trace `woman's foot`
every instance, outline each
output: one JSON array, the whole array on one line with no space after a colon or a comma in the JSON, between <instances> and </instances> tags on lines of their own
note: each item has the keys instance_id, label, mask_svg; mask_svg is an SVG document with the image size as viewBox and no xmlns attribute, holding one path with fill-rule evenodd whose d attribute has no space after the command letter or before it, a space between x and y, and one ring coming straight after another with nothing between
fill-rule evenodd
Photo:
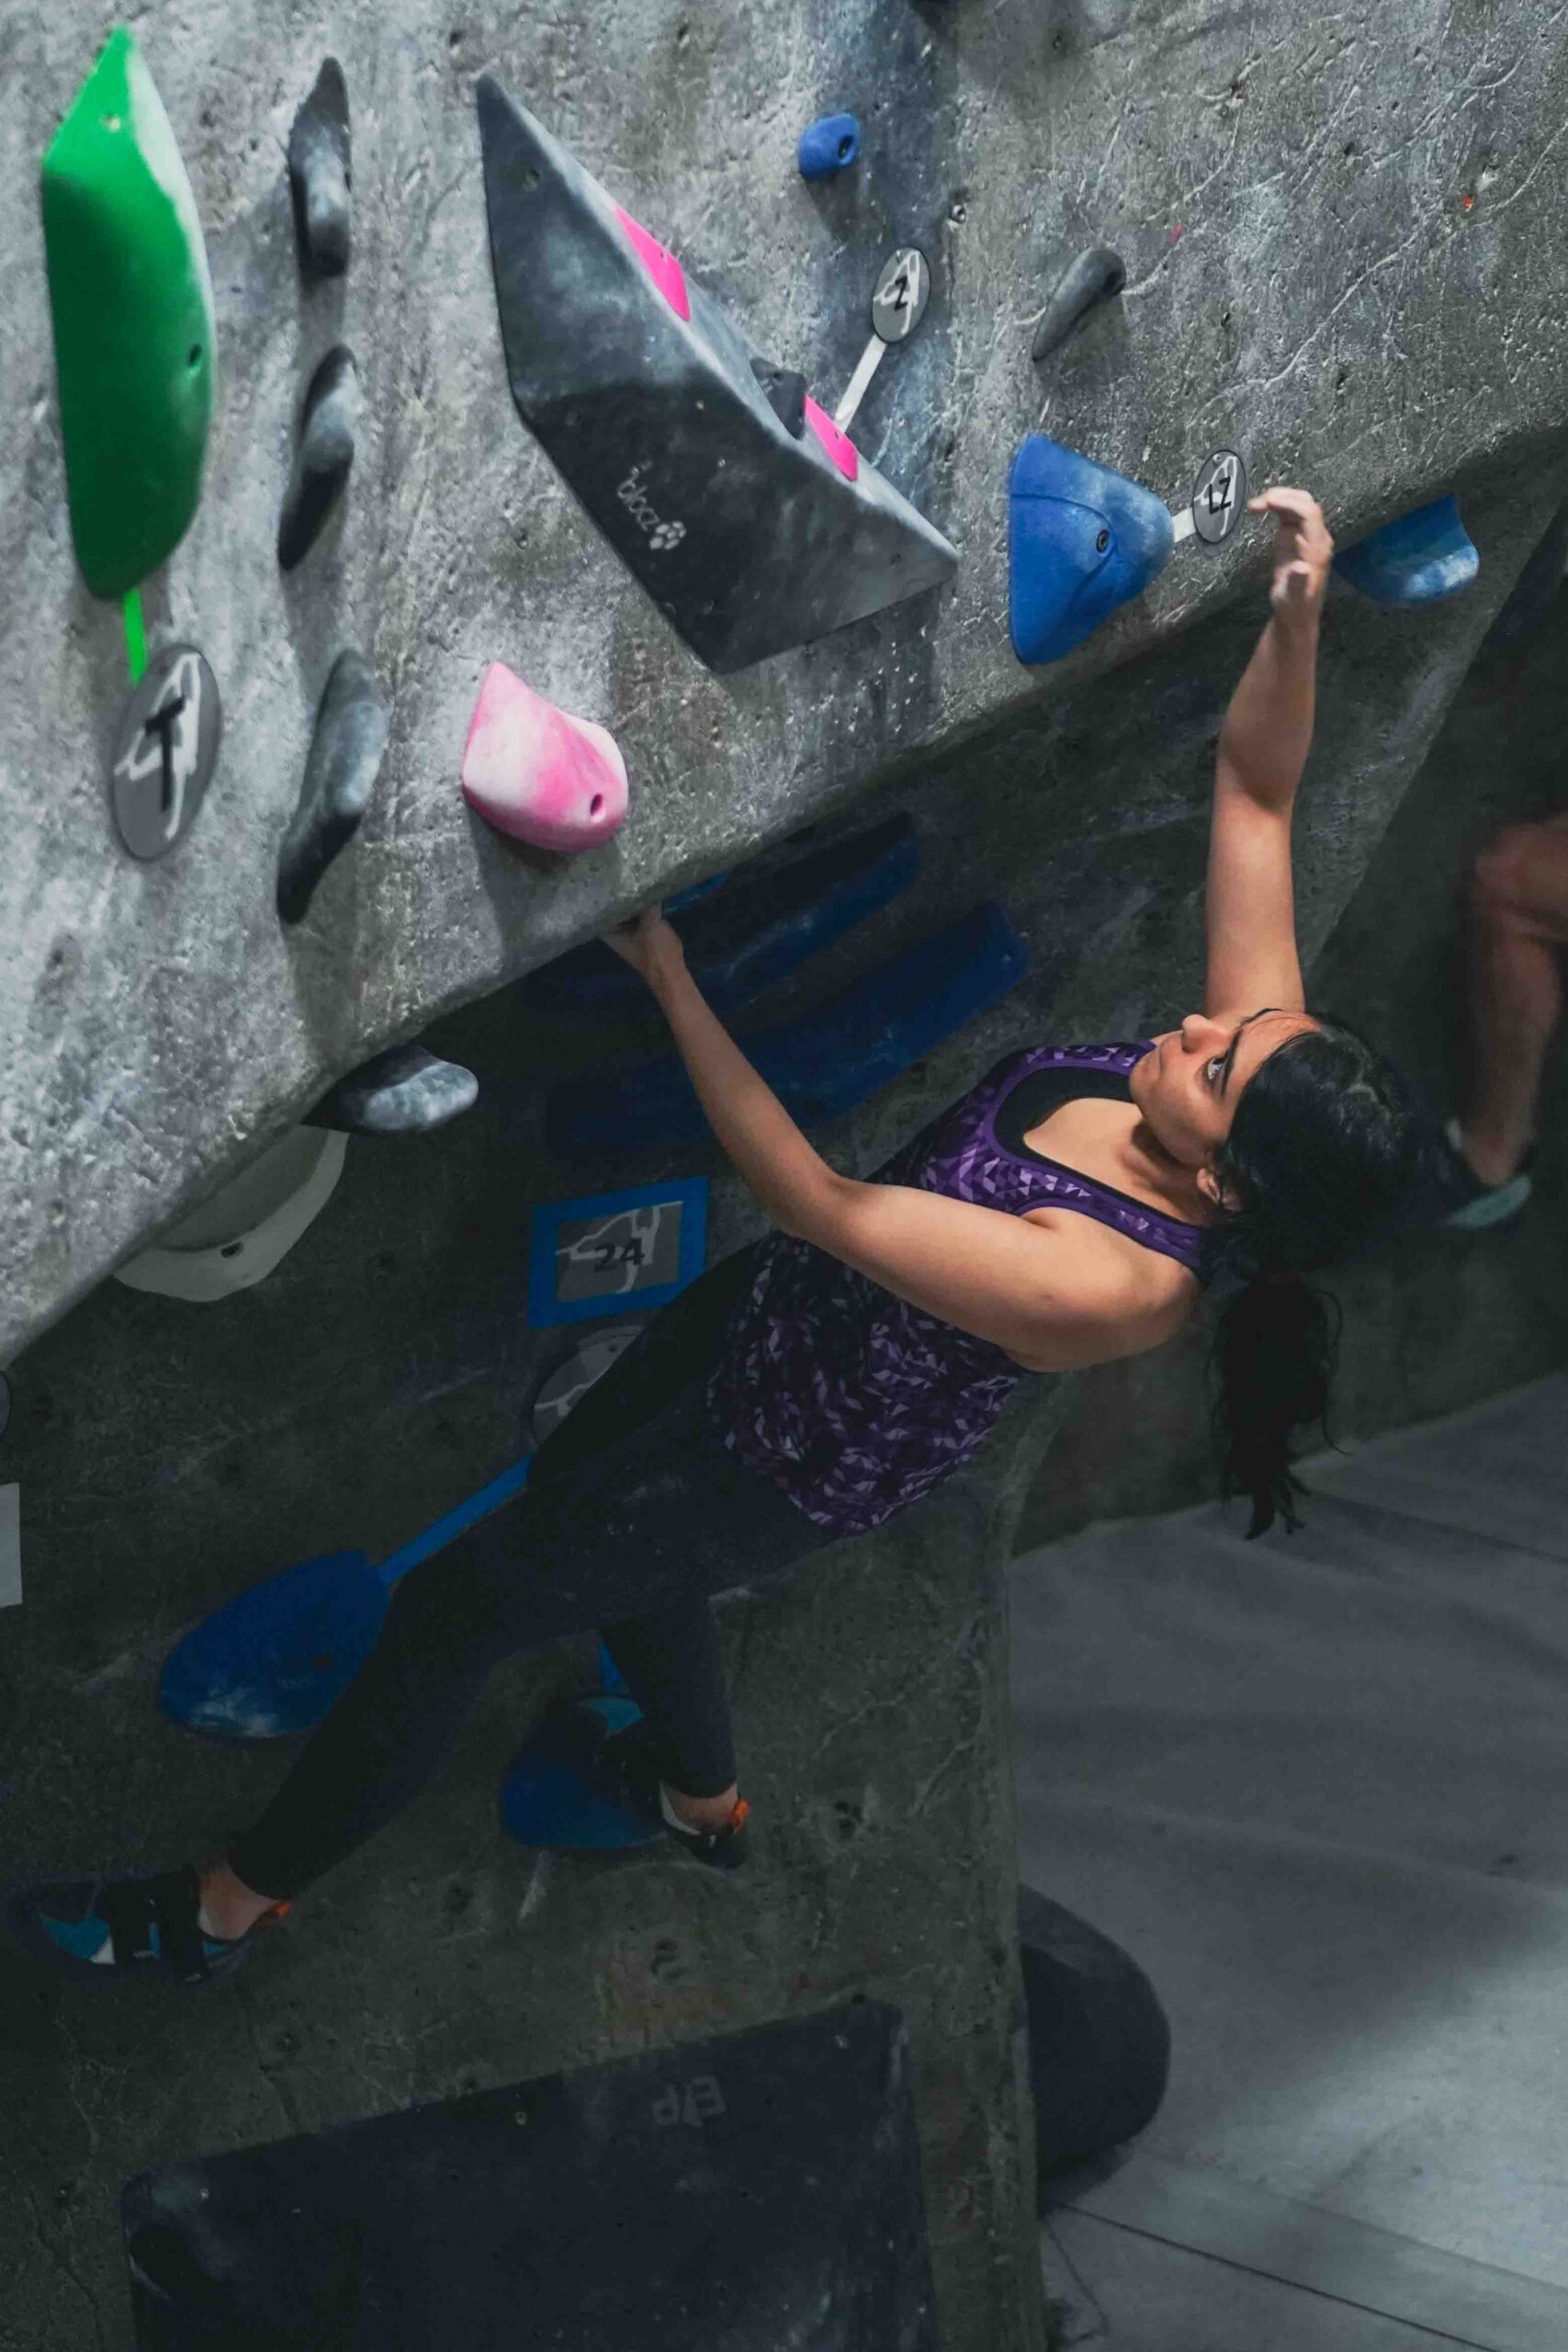
<instances>
[{"instance_id":1,"label":"woman's foot","mask_svg":"<svg viewBox=\"0 0 1568 2352\"><path fill-rule=\"evenodd\" d=\"M264 1902L243 1928L221 1905L215 1919L204 1900L202 1874L187 1863L174 1871L141 1879L110 1880L90 1878L29 1884L15 1891L6 1904L6 1924L25 1951L52 1968L96 1982L118 1981L131 1975L168 1973L191 1985L231 1973L249 1957L252 1929L264 1918L276 1921L288 1914L288 1904Z\"/></svg>"},{"instance_id":2,"label":"woman's foot","mask_svg":"<svg viewBox=\"0 0 1568 2352\"><path fill-rule=\"evenodd\" d=\"M280 1905L275 1898L257 1894L235 1875L225 1861L220 1859L202 1866L199 1872L200 1902L200 1924L207 1934L227 1941L242 1939L268 1912L288 1911L287 1902Z\"/></svg>"},{"instance_id":3,"label":"woman's foot","mask_svg":"<svg viewBox=\"0 0 1568 2352\"><path fill-rule=\"evenodd\" d=\"M649 1724L640 1715L617 1731L606 1733L591 1705L581 1702L575 1712L587 1738L579 1766L597 1793L627 1807L664 1829L681 1849L709 1867L729 1871L746 1860L748 1803L739 1796L735 1783L718 1796L703 1798L670 1789L660 1777Z\"/></svg>"}]
</instances>

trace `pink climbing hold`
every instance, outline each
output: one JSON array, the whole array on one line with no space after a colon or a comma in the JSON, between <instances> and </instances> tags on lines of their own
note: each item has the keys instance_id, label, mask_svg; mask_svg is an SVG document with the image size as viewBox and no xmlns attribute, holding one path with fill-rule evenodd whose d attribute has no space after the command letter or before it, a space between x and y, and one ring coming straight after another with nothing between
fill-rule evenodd
<instances>
[{"instance_id":1,"label":"pink climbing hold","mask_svg":"<svg viewBox=\"0 0 1568 2352\"><path fill-rule=\"evenodd\" d=\"M804 401L805 414L828 454L843 475L852 482L858 477L858 451L848 436L808 394Z\"/></svg>"},{"instance_id":2,"label":"pink climbing hold","mask_svg":"<svg viewBox=\"0 0 1568 2352\"><path fill-rule=\"evenodd\" d=\"M615 740L604 727L562 712L500 662L493 662L484 676L469 729L461 768L462 789L467 801L497 830L542 848L567 852L589 849L617 832L627 813L627 782L625 763Z\"/></svg>"},{"instance_id":3,"label":"pink climbing hold","mask_svg":"<svg viewBox=\"0 0 1568 2352\"><path fill-rule=\"evenodd\" d=\"M617 216L637 251L651 277L671 307L683 321L690 319L690 306L682 267L676 256L621 208L616 206Z\"/></svg>"}]
</instances>

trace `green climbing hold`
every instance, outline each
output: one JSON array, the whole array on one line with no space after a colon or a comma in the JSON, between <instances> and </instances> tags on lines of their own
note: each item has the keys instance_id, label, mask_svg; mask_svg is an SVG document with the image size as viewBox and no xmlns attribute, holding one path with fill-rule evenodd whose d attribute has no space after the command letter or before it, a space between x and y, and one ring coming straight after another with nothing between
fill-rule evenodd
<instances>
[{"instance_id":1,"label":"green climbing hold","mask_svg":"<svg viewBox=\"0 0 1568 2352\"><path fill-rule=\"evenodd\" d=\"M210 279L195 201L169 119L132 34L122 26L110 36L46 153L42 164L42 211L70 511L77 559L90 591L105 598L121 595L157 567L184 536L197 505L212 394L215 330Z\"/></svg>"}]
</instances>

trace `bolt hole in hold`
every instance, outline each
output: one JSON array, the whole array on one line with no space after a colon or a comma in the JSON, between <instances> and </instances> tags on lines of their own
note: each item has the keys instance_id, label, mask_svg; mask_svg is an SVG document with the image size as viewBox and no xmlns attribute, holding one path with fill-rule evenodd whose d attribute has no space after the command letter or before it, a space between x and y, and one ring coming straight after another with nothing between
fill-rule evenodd
<instances>
[{"instance_id":1,"label":"bolt hole in hold","mask_svg":"<svg viewBox=\"0 0 1568 2352\"><path fill-rule=\"evenodd\" d=\"M104 128L110 132L118 132L122 127L122 119L116 115L108 115L102 119Z\"/></svg>"},{"instance_id":2,"label":"bolt hole in hold","mask_svg":"<svg viewBox=\"0 0 1568 2352\"><path fill-rule=\"evenodd\" d=\"M601 793L597 793L592 796L590 805L590 815L594 818L598 817L604 806L604 796Z\"/></svg>"},{"instance_id":3,"label":"bolt hole in hold","mask_svg":"<svg viewBox=\"0 0 1568 2352\"><path fill-rule=\"evenodd\" d=\"M243 1244L242 1240L237 1240L221 1246L220 1253L224 1259L230 1259L237 1255L242 1250Z\"/></svg>"},{"instance_id":4,"label":"bolt hole in hold","mask_svg":"<svg viewBox=\"0 0 1568 2352\"><path fill-rule=\"evenodd\" d=\"M841 160L846 159L850 156L854 143L852 137L846 136L840 139L838 150L839 155Z\"/></svg>"},{"instance_id":5,"label":"bolt hole in hold","mask_svg":"<svg viewBox=\"0 0 1568 2352\"><path fill-rule=\"evenodd\" d=\"M202 355L201 345L193 344L187 355L187 367L193 370L199 366Z\"/></svg>"},{"instance_id":6,"label":"bolt hole in hold","mask_svg":"<svg viewBox=\"0 0 1568 2352\"><path fill-rule=\"evenodd\" d=\"M1096 541L1096 548L1098 552L1103 552L1109 545L1110 536L1109 531L1102 528L1098 534Z\"/></svg>"},{"instance_id":7,"label":"bolt hole in hold","mask_svg":"<svg viewBox=\"0 0 1568 2352\"><path fill-rule=\"evenodd\" d=\"M521 175L525 186L531 188L539 186L541 175L536 167L529 165L525 167Z\"/></svg>"}]
</instances>

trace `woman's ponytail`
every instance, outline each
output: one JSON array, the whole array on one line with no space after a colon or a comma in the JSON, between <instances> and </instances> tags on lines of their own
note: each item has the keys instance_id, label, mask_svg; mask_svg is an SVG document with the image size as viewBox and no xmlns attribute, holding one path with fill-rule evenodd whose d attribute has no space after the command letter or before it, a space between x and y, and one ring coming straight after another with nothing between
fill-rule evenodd
<instances>
[{"instance_id":1,"label":"woman's ponytail","mask_svg":"<svg viewBox=\"0 0 1568 2352\"><path fill-rule=\"evenodd\" d=\"M1306 1273L1369 1250L1394 1227L1418 1181L1425 1120L1407 1079L1352 1028L1325 1019L1266 1057L1247 1085L1214 1167L1226 1194L1239 1203L1211 1233L1212 1264L1223 1306L1209 1361L1220 1385L1213 1419L1224 1495L1247 1494L1254 1506L1249 1539L1268 1531L1279 1516L1292 1531L1301 1523L1294 1499L1305 1491L1292 1473L1293 1433L1319 1424L1332 1444L1326 1419L1343 1321L1337 1300L1304 1279Z\"/></svg>"},{"instance_id":2,"label":"woman's ponytail","mask_svg":"<svg viewBox=\"0 0 1568 2352\"><path fill-rule=\"evenodd\" d=\"M1222 1309L1212 1357L1221 1383L1213 1418L1224 1498L1244 1493L1254 1504L1248 1539L1266 1532L1279 1515L1292 1532L1301 1523L1294 1499L1304 1491L1292 1472L1291 1438L1303 1425L1322 1424L1331 1443L1326 1419L1342 1323L1338 1302L1292 1272L1255 1275Z\"/></svg>"}]
</instances>

